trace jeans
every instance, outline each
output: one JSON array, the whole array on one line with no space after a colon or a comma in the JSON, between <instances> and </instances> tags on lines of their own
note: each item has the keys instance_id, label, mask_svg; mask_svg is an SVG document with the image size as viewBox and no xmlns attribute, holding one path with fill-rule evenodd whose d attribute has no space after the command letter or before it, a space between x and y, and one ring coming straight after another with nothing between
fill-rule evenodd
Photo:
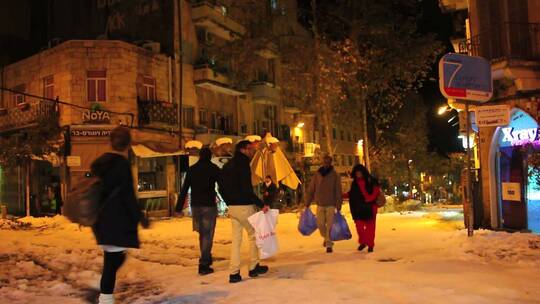
<instances>
[{"instance_id":1,"label":"jeans","mask_svg":"<svg viewBox=\"0 0 540 304\"><path fill-rule=\"evenodd\" d=\"M212 256L211 254L213 243L214 234L216 225L217 211L217 207L192 207L193 224L194 230L199 233L199 243L201 255L199 262L199 266L208 266L212 265Z\"/></svg>"}]
</instances>

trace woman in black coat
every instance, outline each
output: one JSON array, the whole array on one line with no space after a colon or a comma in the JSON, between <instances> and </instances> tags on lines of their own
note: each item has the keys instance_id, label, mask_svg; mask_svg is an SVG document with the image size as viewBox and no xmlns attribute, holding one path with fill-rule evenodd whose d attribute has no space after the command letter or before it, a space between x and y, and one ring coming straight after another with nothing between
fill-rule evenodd
<instances>
[{"instance_id":1,"label":"woman in black coat","mask_svg":"<svg viewBox=\"0 0 540 304\"><path fill-rule=\"evenodd\" d=\"M352 169L351 178L353 179L350 190L348 194L351 214L356 226L359 239L359 245L358 250L361 251L368 246L368 252L373 252L375 243L374 244L375 237L376 217L378 209L376 202L379 195L383 195L378 182L368 171L363 165L357 165Z\"/></svg>"},{"instance_id":2,"label":"woman in black coat","mask_svg":"<svg viewBox=\"0 0 540 304\"><path fill-rule=\"evenodd\" d=\"M143 226L147 227L149 223L145 220L136 198L131 170L127 155L131 141L130 130L124 127L117 127L111 133L110 141L113 151L104 154L94 161L91 166L92 174L100 179L102 186L102 193L98 218L92 229L98 244L104 251L104 264L100 287L99 303L114 303L113 295L117 272L125 260L125 253L128 248L139 248L138 227L139 222L143 222Z\"/></svg>"}]
</instances>

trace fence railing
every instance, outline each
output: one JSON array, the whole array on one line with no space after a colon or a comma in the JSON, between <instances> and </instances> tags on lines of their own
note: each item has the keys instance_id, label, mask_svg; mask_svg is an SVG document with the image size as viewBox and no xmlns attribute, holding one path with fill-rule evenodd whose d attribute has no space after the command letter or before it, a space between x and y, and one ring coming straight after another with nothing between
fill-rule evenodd
<instances>
[{"instance_id":1,"label":"fence railing","mask_svg":"<svg viewBox=\"0 0 540 304\"><path fill-rule=\"evenodd\" d=\"M540 60L540 23L516 23L506 22L490 28L471 38L460 43L459 48L460 53L469 53L470 55L483 57L492 60L512 59L531 60Z\"/></svg>"},{"instance_id":2,"label":"fence railing","mask_svg":"<svg viewBox=\"0 0 540 304\"><path fill-rule=\"evenodd\" d=\"M0 109L0 132L1 132L28 127L39 124L42 121L58 120L58 112L56 103L52 101L39 100L39 101L24 102L15 107L6 109Z\"/></svg>"}]
</instances>

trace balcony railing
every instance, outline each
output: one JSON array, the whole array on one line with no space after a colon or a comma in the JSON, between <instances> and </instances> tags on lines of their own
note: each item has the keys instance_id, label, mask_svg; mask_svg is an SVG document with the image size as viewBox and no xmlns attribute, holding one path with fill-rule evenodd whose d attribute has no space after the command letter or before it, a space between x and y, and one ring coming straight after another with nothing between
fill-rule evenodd
<instances>
[{"instance_id":1,"label":"balcony railing","mask_svg":"<svg viewBox=\"0 0 540 304\"><path fill-rule=\"evenodd\" d=\"M246 30L243 26L228 16L228 8L217 1L204 0L193 1L192 8L192 18L195 25L206 29L213 34L226 40L232 40L245 34Z\"/></svg>"},{"instance_id":2,"label":"balcony railing","mask_svg":"<svg viewBox=\"0 0 540 304\"><path fill-rule=\"evenodd\" d=\"M30 127L38 125L41 122L54 120L58 120L58 112L56 104L54 101L33 101L31 102L26 102L16 107L8 109L0 109L0 132L2 132Z\"/></svg>"},{"instance_id":3,"label":"balcony railing","mask_svg":"<svg viewBox=\"0 0 540 304\"><path fill-rule=\"evenodd\" d=\"M237 96L246 94L231 87L229 79L226 75L220 72L214 67L210 65L206 64L196 66L194 70L194 82L196 86L205 88L211 90L230 95Z\"/></svg>"},{"instance_id":4,"label":"balcony railing","mask_svg":"<svg viewBox=\"0 0 540 304\"><path fill-rule=\"evenodd\" d=\"M259 100L263 101L278 102L280 98L280 93L278 88L274 84L267 82L256 82L252 83L250 87L254 102Z\"/></svg>"},{"instance_id":5,"label":"balcony railing","mask_svg":"<svg viewBox=\"0 0 540 304\"><path fill-rule=\"evenodd\" d=\"M468 53L474 56L480 56L492 60L512 59L529 60L540 60L540 23L503 23L482 32L461 43L459 49L460 53Z\"/></svg>"},{"instance_id":6,"label":"balcony railing","mask_svg":"<svg viewBox=\"0 0 540 304\"><path fill-rule=\"evenodd\" d=\"M177 105L172 103L163 102L157 101L150 101L138 100L138 120L140 126L147 126L159 128L169 128L178 129L178 120Z\"/></svg>"}]
</instances>

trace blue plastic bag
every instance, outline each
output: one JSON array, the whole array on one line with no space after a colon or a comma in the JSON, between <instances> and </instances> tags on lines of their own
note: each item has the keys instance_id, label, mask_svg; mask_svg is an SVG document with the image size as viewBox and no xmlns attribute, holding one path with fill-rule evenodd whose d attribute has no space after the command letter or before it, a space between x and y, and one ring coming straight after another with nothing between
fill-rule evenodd
<instances>
[{"instance_id":1,"label":"blue plastic bag","mask_svg":"<svg viewBox=\"0 0 540 304\"><path fill-rule=\"evenodd\" d=\"M311 235L316 229L317 231L317 223L315 215L314 215L310 209L311 208L306 208L304 212L301 214L299 223L298 228L298 229L302 235L307 236Z\"/></svg>"},{"instance_id":2,"label":"blue plastic bag","mask_svg":"<svg viewBox=\"0 0 540 304\"><path fill-rule=\"evenodd\" d=\"M339 211L334 216L333 222L330 233L330 237L332 241L348 240L352 238L352 235L347 224L346 220Z\"/></svg>"}]
</instances>

